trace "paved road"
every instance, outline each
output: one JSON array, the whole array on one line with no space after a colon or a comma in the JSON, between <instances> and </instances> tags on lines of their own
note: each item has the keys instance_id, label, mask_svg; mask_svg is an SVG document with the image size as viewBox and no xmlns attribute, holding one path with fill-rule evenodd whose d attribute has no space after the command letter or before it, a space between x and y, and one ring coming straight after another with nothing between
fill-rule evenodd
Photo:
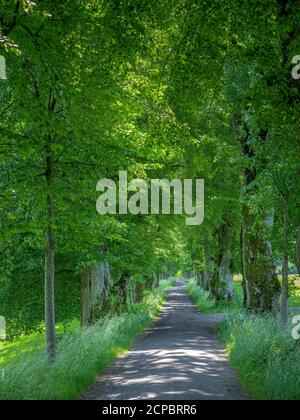
<instances>
[{"instance_id":1,"label":"paved road","mask_svg":"<svg viewBox=\"0 0 300 420\"><path fill-rule=\"evenodd\" d=\"M186 293L183 286L180 285L169 290L169 297L160 318L144 337L139 340L134 349L118 359L116 363L103 374L97 382L82 399L89 400L141 400L145 399L157 400L241 400L246 398L239 383L236 373L229 365L224 349L216 337L215 329L220 317L203 315L197 312L195 307Z\"/></svg>"}]
</instances>

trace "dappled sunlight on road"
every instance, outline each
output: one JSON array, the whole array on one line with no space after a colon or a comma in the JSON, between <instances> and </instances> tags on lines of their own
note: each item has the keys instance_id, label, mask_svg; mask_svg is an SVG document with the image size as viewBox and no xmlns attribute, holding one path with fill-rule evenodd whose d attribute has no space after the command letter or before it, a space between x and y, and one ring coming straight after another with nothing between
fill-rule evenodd
<instances>
[{"instance_id":1,"label":"dappled sunlight on road","mask_svg":"<svg viewBox=\"0 0 300 420\"><path fill-rule=\"evenodd\" d=\"M84 398L89 399L114 399L133 400L148 399L193 400L234 400L243 399L244 395L236 377L234 370L229 366L224 350L215 335L215 330L220 317L203 315L198 313L190 299L185 292L184 287L181 285L170 290L168 300L161 314L160 318L148 332L145 337L139 340L134 349L119 359L109 371L99 378L98 382L88 393Z\"/></svg>"}]
</instances>

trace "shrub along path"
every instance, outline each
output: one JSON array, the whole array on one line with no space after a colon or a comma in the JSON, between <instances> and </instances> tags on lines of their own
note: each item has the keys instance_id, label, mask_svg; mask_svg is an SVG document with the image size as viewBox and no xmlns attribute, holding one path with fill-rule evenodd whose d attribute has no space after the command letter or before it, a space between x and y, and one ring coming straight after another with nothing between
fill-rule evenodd
<instances>
[{"instance_id":1,"label":"shrub along path","mask_svg":"<svg viewBox=\"0 0 300 420\"><path fill-rule=\"evenodd\" d=\"M203 315L199 313L186 292L183 285L179 283L177 287L170 289L168 300L160 318L144 337L139 340L133 350L119 358L117 362L100 377L97 382L81 399L88 400L113 400L117 399L126 400L140 400L144 399L161 400L241 400L246 398L237 378L235 371L230 367L225 351L216 336L216 327L222 316L218 315Z\"/></svg>"}]
</instances>

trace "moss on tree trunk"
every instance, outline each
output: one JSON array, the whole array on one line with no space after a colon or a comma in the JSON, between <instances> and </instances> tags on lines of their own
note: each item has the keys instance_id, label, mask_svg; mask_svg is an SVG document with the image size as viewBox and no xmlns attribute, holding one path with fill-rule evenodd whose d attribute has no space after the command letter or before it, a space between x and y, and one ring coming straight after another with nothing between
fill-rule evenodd
<instances>
[{"instance_id":1,"label":"moss on tree trunk","mask_svg":"<svg viewBox=\"0 0 300 420\"><path fill-rule=\"evenodd\" d=\"M272 222L270 216L265 218L265 220L259 223L257 215L252 214L248 206L245 205L243 209L243 272L247 295L246 306L249 311L264 313L265 312L277 312L279 309L280 283L277 276L275 264L272 251L272 247L266 236L266 230L271 229Z\"/></svg>"},{"instance_id":2,"label":"moss on tree trunk","mask_svg":"<svg viewBox=\"0 0 300 420\"><path fill-rule=\"evenodd\" d=\"M110 290L112 287L113 282L110 273L110 268L108 263L104 262L97 268L90 268L80 275L81 279L81 325L84 327L90 326L100 318L104 306Z\"/></svg>"}]
</instances>

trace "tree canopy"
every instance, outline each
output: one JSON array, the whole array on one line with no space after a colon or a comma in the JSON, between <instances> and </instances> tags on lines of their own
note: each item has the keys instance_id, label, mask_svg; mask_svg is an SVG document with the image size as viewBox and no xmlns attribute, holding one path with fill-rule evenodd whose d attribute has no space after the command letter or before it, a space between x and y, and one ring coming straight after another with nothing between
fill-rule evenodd
<instances>
[{"instance_id":1,"label":"tree canopy","mask_svg":"<svg viewBox=\"0 0 300 420\"><path fill-rule=\"evenodd\" d=\"M55 355L55 318L62 321L80 316L80 276L106 262L110 266L112 281L107 286L107 299L120 299L125 306L127 291L151 288L156 278L177 273L193 273L217 300L231 299L233 274L243 273L245 306L253 312L278 311L280 286L276 273L277 261L299 263L300 238L299 185L299 81L292 77L293 57L300 54L299 2L292 0L233 1L219 0L186 1L160 0L149 2L142 0L67 0L60 2L49 0L0 0L0 55L6 59L7 80L0 80L0 312L6 315L11 338L41 327L45 302L49 358ZM205 221L200 227L186 227L183 217L173 215L99 216L96 211L96 184L101 178L117 179L120 170L127 171L131 179L205 179ZM45 300L43 292L43 275L45 279ZM283 295L289 284L283 283Z\"/></svg>"}]
</instances>

